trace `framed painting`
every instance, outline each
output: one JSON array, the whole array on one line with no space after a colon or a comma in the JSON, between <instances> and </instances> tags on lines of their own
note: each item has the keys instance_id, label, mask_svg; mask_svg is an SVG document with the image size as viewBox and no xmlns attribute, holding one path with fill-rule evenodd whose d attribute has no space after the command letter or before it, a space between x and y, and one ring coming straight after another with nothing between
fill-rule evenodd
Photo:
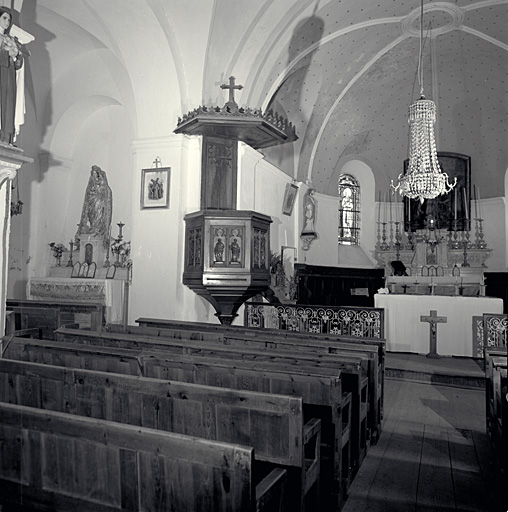
<instances>
[{"instance_id":1,"label":"framed painting","mask_svg":"<svg viewBox=\"0 0 508 512\"><path fill-rule=\"evenodd\" d=\"M422 203L418 200L410 200L404 196L404 228L406 232L427 228L429 219L434 218L435 229L452 230L456 223L456 230L469 230L471 215L471 158L466 155L448 152L438 152L437 155L443 172L448 174L449 182L453 183L456 177L457 182L454 188L449 193L439 196L434 199L427 199ZM408 166L408 160L404 160L404 175Z\"/></svg>"},{"instance_id":2,"label":"framed painting","mask_svg":"<svg viewBox=\"0 0 508 512\"><path fill-rule=\"evenodd\" d=\"M170 167L165 168L160 168L142 169L141 194L141 209L162 208L169 208L170 177Z\"/></svg>"},{"instance_id":3,"label":"framed painting","mask_svg":"<svg viewBox=\"0 0 508 512\"><path fill-rule=\"evenodd\" d=\"M285 215L291 216L295 202L297 193L298 192L298 188L294 183L290 183L286 185L286 186L283 204L283 209L282 213Z\"/></svg>"}]
</instances>

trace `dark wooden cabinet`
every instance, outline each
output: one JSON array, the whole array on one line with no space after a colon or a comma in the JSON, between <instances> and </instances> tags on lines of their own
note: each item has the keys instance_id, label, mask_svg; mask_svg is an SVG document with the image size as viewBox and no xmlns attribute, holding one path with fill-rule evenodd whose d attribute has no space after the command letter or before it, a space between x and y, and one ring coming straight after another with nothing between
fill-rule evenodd
<instances>
[{"instance_id":1,"label":"dark wooden cabinet","mask_svg":"<svg viewBox=\"0 0 508 512\"><path fill-rule=\"evenodd\" d=\"M298 304L341 306L374 307L374 295L378 289L384 286L384 269L375 268L369 269L318 266L302 264L295 264L295 273L298 278Z\"/></svg>"}]
</instances>

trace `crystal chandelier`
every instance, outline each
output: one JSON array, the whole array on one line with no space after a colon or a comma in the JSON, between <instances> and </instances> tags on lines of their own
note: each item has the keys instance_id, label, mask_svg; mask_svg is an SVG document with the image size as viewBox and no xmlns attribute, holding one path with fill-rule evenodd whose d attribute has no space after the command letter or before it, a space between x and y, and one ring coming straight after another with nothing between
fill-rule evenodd
<instances>
[{"instance_id":1,"label":"crystal chandelier","mask_svg":"<svg viewBox=\"0 0 508 512\"><path fill-rule=\"evenodd\" d=\"M412 199L419 199L422 204L425 199L433 199L438 196L450 192L456 184L456 180L450 185L448 175L442 171L437 155L434 133L434 125L436 118L436 106L433 101L425 99L423 92L423 69L422 62L423 40L423 0L421 0L420 31L420 47L418 67L419 71L420 98L409 107L410 140L409 155L409 164L405 174L401 173L398 177L399 182L397 186L392 183L392 187L402 195Z\"/></svg>"}]
</instances>

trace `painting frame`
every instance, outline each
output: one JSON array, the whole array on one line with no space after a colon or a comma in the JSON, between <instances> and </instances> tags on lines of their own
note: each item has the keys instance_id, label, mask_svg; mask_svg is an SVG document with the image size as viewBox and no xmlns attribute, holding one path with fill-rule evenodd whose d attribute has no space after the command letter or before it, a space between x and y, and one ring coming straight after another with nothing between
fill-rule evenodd
<instances>
[{"instance_id":1,"label":"painting frame","mask_svg":"<svg viewBox=\"0 0 508 512\"><path fill-rule=\"evenodd\" d=\"M291 216L293 211L296 200L296 198L298 191L298 186L293 183L289 183L286 185L283 203L282 212L284 215Z\"/></svg>"},{"instance_id":2,"label":"painting frame","mask_svg":"<svg viewBox=\"0 0 508 512\"><path fill-rule=\"evenodd\" d=\"M140 205L141 209L165 209L169 208L170 180L171 167L161 167L157 168L142 169L141 180L141 190Z\"/></svg>"},{"instance_id":3,"label":"painting frame","mask_svg":"<svg viewBox=\"0 0 508 512\"><path fill-rule=\"evenodd\" d=\"M406 232L419 230L428 228L426 221L431 214L435 221L435 228L449 231L454 229L465 230L470 230L471 208L471 157L463 154L450 152L436 152L443 172L447 173L451 185L457 177L457 184L452 191L436 198L425 200L422 204L418 199L410 200L405 196L403 200L404 206L404 228ZM404 174L407 172L408 162L407 158L404 162ZM455 201L457 202L457 220L454 219Z\"/></svg>"}]
</instances>

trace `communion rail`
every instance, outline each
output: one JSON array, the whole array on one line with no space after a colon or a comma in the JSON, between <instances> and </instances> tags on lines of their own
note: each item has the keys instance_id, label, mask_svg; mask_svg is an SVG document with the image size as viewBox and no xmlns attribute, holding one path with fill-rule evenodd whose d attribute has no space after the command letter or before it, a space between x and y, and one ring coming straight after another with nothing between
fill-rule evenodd
<instances>
[{"instance_id":1,"label":"communion rail","mask_svg":"<svg viewBox=\"0 0 508 512\"><path fill-rule=\"evenodd\" d=\"M290 331L317 333L324 333L343 336L377 339L384 339L384 308L362 307L298 305L259 303L246 302L245 307L245 326L255 328L269 328Z\"/></svg>"}]
</instances>

